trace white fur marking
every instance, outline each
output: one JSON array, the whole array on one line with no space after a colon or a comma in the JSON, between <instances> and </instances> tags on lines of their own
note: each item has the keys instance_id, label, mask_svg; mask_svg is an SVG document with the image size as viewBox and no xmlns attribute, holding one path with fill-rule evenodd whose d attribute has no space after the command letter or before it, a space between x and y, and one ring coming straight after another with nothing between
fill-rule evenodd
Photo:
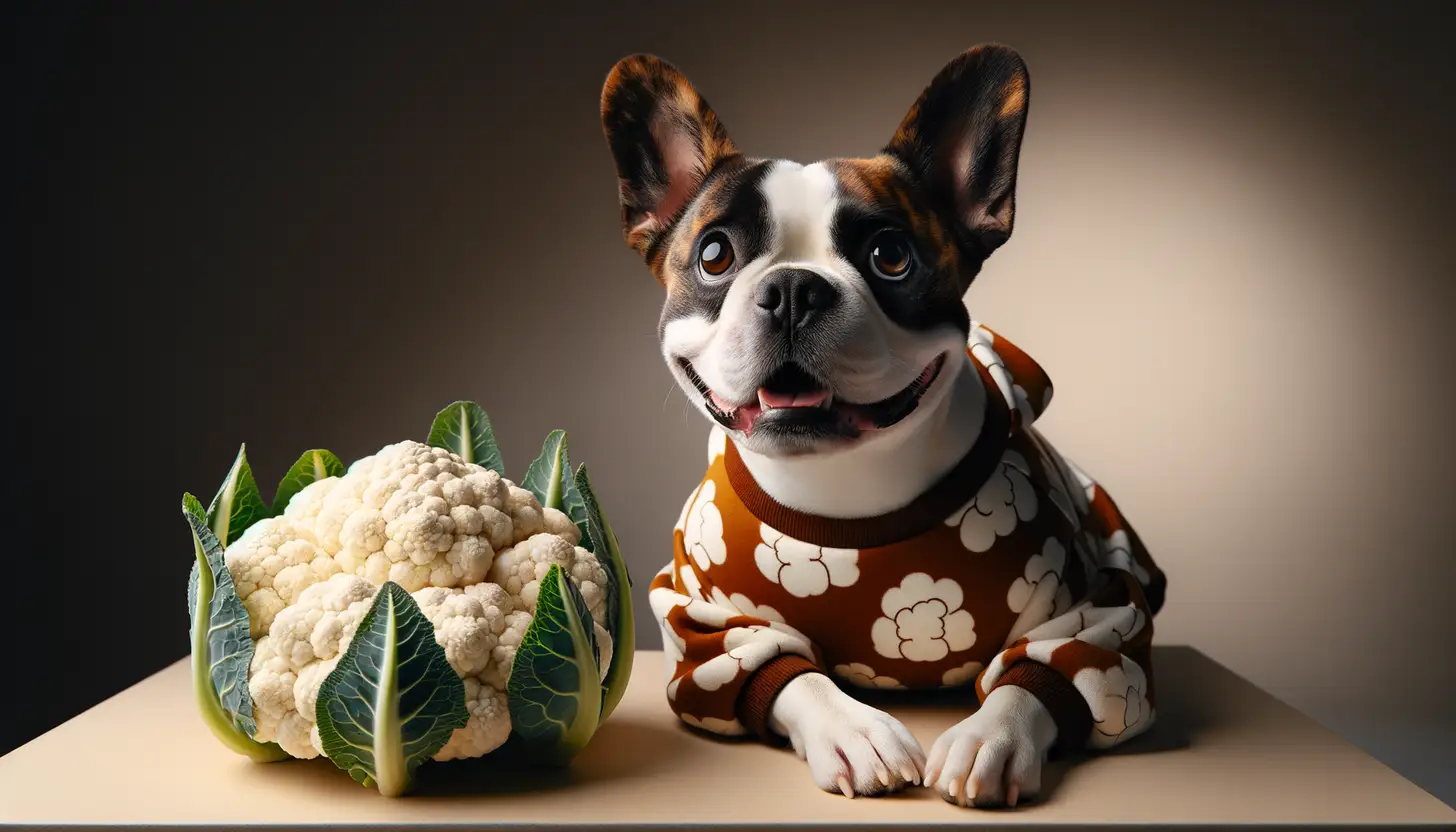
<instances>
[{"instance_id":1,"label":"white fur marking","mask_svg":"<svg viewBox=\"0 0 1456 832\"><path fill-rule=\"evenodd\" d=\"M797 261L831 268L838 259L831 235L833 219L838 206L836 179L823 164L800 165L792 162L778 161L761 182L761 189L768 203L773 220L776 246L774 259L778 262Z\"/></svg>"}]
</instances>

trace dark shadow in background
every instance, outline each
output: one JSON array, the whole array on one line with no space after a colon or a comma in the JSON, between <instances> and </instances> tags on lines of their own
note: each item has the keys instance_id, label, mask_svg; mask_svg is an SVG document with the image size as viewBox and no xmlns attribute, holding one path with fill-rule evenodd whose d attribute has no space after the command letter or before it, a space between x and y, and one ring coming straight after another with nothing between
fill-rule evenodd
<instances>
[{"instance_id":1,"label":"dark shadow in background","mask_svg":"<svg viewBox=\"0 0 1456 832\"><path fill-rule=\"evenodd\" d=\"M879 61L893 98L864 99L887 130L948 54L922 54L917 31L964 31L963 45L1003 39L1023 50L1033 68L1161 55L1167 72L1296 86L1313 111L1349 111L1349 128L1386 145L1388 154L1350 160L1352 167L1423 163L1448 173L1453 70L1446 7L1433 4L1045 3L1020 10L960 3L893 12L884 4L737 4L700 15L666 4L616 14L604 4L366 10L330 15L296 6L185 5L90 9L77 3L6 4L4 30L12 36L11 161L16 199L5 304L16 405L7 410L6 446L25 466L9 475L1 619L5 636L0 753L186 654L184 584L190 553L177 505L184 488L208 498L243 439L263 483L273 483L300 450L327 445L347 460L424 431L434 410L457 397L479 400L493 416L509 462L521 468L552 426L570 429L579 459L589 461L638 576L641 642L658 644L645 601L646 578L666 557L665 534L701 469L699 424L666 438L633 430L670 389L653 340L659 291L621 243L613 177L596 116L600 82L615 59L635 50L658 51L681 63L714 101L741 81L738 110L784 111L772 74L807 73L851 120L863 117L857 91L838 83L848 67ZM1446 205L1434 187L1408 195L1417 240L1449 240ZM874 147L821 147L818 156L873 152ZM1447 283L1429 286L1433 303L1451 298Z\"/></svg>"}]
</instances>

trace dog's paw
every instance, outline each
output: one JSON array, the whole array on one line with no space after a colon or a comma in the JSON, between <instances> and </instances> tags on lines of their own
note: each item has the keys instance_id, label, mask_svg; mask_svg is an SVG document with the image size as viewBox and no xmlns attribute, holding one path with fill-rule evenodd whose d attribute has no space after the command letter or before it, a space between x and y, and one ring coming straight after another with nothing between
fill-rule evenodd
<instances>
[{"instance_id":1,"label":"dog's paw","mask_svg":"<svg viewBox=\"0 0 1456 832\"><path fill-rule=\"evenodd\" d=\"M798 676L780 692L772 707L770 726L788 738L797 755L808 763L814 782L823 790L851 797L884 795L924 782L926 757L918 742L898 720L881 711L857 701L839 689L827 676L815 673Z\"/></svg>"},{"instance_id":2,"label":"dog's paw","mask_svg":"<svg viewBox=\"0 0 1456 832\"><path fill-rule=\"evenodd\" d=\"M1042 768L1046 755L1056 738L1056 726L1045 706L1032 694L1019 687L1008 686L994 689L976 713L949 729L937 739L930 752L925 779L947 801L962 806L983 807L1012 806L1039 793Z\"/></svg>"}]
</instances>

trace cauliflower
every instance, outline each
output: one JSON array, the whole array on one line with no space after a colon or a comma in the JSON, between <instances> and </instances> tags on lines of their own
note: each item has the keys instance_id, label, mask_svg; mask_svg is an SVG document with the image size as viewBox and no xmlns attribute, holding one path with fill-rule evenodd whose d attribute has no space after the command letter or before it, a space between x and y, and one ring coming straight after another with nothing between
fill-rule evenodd
<instances>
[{"instance_id":1,"label":"cauliflower","mask_svg":"<svg viewBox=\"0 0 1456 832\"><path fill-rule=\"evenodd\" d=\"M611 663L612 640L606 627L607 568L580 543L580 529L563 511L542 506L532 492L445 449L406 440L355 462L343 475L318 479L294 494L281 514L255 522L224 550L224 560L249 621L254 650L247 680L257 726L253 740L275 743L294 758L313 758L324 753L314 715L321 686L341 658L384 582L394 582L408 592L430 624L451 668L464 682L469 719L432 758L442 760L483 756L503 744L512 731L505 693L516 653L535 612L542 578L553 564L574 580L590 610L604 679Z\"/></svg>"},{"instance_id":2,"label":"cauliflower","mask_svg":"<svg viewBox=\"0 0 1456 832\"><path fill-rule=\"evenodd\" d=\"M191 532L194 560L188 583L193 692L202 721L227 748L259 763L324 756L356 781L392 798L411 790L415 768L427 761L480 757L511 741L526 760L563 765L581 751L621 700L631 675L634 641L630 575L585 467L571 467L565 431L551 430L519 483L509 480L486 413L474 402L458 401L437 412L425 443L405 440L348 465L321 447L303 452L265 501L242 448L207 509L192 493L183 494L182 511Z\"/></svg>"}]
</instances>

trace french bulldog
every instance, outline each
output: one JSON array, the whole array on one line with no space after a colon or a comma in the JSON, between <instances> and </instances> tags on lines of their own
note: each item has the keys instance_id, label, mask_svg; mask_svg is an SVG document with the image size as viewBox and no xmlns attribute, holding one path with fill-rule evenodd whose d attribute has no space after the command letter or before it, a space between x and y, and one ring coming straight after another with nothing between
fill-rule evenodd
<instances>
[{"instance_id":1,"label":"french bulldog","mask_svg":"<svg viewBox=\"0 0 1456 832\"><path fill-rule=\"evenodd\" d=\"M850 797L880 795L923 784L958 806L1013 806L1038 794L1044 761L1059 749L1104 748L1138 735L1153 722L1150 654L1151 618L1162 604L1165 578L1103 488L1055 450L1032 424L1052 398L1049 378L1023 351L970 316L964 297L985 262L1013 233L1018 162L1031 94L1026 64L1011 47L987 43L959 55L934 77L877 155L804 163L744 155L712 108L678 69L653 55L630 55L610 70L600 108L618 179L623 232L666 292L657 330L668 372L710 424L708 474L691 495L674 530L674 560L655 576L648 597L663 631L669 703L684 722L702 731L789 746L804 759L817 786ZM884 689L964 688L970 714L935 740L928 754L902 722L852 695L855 686Z\"/></svg>"}]
</instances>

